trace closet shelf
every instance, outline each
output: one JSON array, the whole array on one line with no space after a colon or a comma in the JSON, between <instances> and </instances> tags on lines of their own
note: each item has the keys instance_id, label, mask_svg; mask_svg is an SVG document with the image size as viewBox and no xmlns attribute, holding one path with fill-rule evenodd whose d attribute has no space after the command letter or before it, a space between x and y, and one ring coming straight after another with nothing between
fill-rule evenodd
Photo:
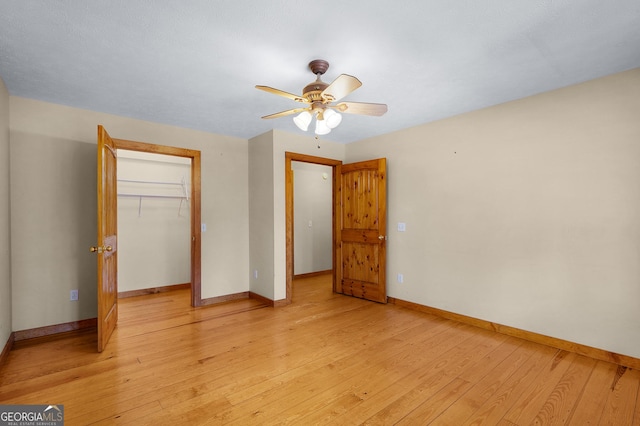
<instances>
[{"instance_id":1,"label":"closet shelf","mask_svg":"<svg viewBox=\"0 0 640 426\"><path fill-rule=\"evenodd\" d=\"M143 193L118 193L117 197L135 198L139 198L138 212L138 216L141 216L142 198L167 199L180 199L180 204L178 212L178 216L180 216L183 201L189 201L189 193L187 189L187 185L184 176L181 182L171 182L149 181L122 179L116 180L119 182L140 184L163 185L169 185L180 186L182 190L182 195L168 195Z\"/></svg>"}]
</instances>

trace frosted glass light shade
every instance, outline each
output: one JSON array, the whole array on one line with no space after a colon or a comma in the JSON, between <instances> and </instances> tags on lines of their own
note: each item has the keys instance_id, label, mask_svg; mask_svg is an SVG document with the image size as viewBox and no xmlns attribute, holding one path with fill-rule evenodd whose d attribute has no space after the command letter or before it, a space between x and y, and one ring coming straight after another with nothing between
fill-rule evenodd
<instances>
[{"instance_id":1,"label":"frosted glass light shade","mask_svg":"<svg viewBox=\"0 0 640 426\"><path fill-rule=\"evenodd\" d=\"M325 135L331 132L331 128L327 127L326 120L318 120L317 118L316 123L315 134L318 135Z\"/></svg>"},{"instance_id":2,"label":"frosted glass light shade","mask_svg":"<svg viewBox=\"0 0 640 426\"><path fill-rule=\"evenodd\" d=\"M307 131L312 119L312 115L308 111L304 111L292 119L296 125L299 129L303 131Z\"/></svg>"},{"instance_id":3,"label":"frosted glass light shade","mask_svg":"<svg viewBox=\"0 0 640 426\"><path fill-rule=\"evenodd\" d=\"M342 119L342 115L334 110L332 109L327 108L323 113L324 120L328 128L332 129L336 127L340 124Z\"/></svg>"}]
</instances>

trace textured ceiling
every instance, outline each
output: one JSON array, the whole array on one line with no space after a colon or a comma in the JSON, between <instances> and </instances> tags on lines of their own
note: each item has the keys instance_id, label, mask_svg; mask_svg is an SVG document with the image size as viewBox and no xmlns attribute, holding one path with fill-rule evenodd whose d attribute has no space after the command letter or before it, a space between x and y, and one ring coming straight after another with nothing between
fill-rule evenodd
<instances>
[{"instance_id":1,"label":"textured ceiling","mask_svg":"<svg viewBox=\"0 0 640 426\"><path fill-rule=\"evenodd\" d=\"M640 66L640 0L405 0L392 3L388 0L303 2L291 0L0 0L0 75L12 95L248 139L274 128L301 134L289 117L262 121L261 116L300 106L293 101L254 89L257 83L297 94L316 77L307 68L308 61L322 57L332 64L322 80L329 82L343 72L358 77L364 85L344 99L350 101L387 103L390 111L380 118L345 114L341 125L323 139L346 143L543 92Z\"/></svg>"}]
</instances>

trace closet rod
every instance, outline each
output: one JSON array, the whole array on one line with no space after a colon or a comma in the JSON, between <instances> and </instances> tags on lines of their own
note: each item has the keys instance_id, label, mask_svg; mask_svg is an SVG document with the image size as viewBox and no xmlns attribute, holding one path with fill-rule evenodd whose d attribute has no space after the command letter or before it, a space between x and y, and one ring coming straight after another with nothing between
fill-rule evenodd
<instances>
[{"instance_id":1,"label":"closet rod","mask_svg":"<svg viewBox=\"0 0 640 426\"><path fill-rule=\"evenodd\" d=\"M116 194L120 197L124 197L145 198L159 198L180 199L184 199L188 200L188 198L184 196L178 196L162 195L158 195L136 194Z\"/></svg>"},{"instance_id":2,"label":"closet rod","mask_svg":"<svg viewBox=\"0 0 640 426\"><path fill-rule=\"evenodd\" d=\"M136 183L149 184L155 184L174 185L178 185L182 186L185 185L185 182L167 182L147 181L134 180L124 179L118 179L118 182Z\"/></svg>"}]
</instances>

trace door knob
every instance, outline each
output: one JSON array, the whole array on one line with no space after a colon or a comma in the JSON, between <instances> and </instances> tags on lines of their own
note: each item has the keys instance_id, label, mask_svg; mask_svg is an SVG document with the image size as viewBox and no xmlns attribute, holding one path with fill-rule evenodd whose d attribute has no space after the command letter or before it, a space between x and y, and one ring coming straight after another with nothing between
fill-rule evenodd
<instances>
[{"instance_id":1,"label":"door knob","mask_svg":"<svg viewBox=\"0 0 640 426\"><path fill-rule=\"evenodd\" d=\"M385 240L386 238L386 236L381 235L377 238L380 240Z\"/></svg>"},{"instance_id":2,"label":"door knob","mask_svg":"<svg viewBox=\"0 0 640 426\"><path fill-rule=\"evenodd\" d=\"M94 252L101 253L106 251L107 252L111 252L112 250L112 246L108 245L106 246L96 247L94 246L90 247L90 252Z\"/></svg>"}]
</instances>

